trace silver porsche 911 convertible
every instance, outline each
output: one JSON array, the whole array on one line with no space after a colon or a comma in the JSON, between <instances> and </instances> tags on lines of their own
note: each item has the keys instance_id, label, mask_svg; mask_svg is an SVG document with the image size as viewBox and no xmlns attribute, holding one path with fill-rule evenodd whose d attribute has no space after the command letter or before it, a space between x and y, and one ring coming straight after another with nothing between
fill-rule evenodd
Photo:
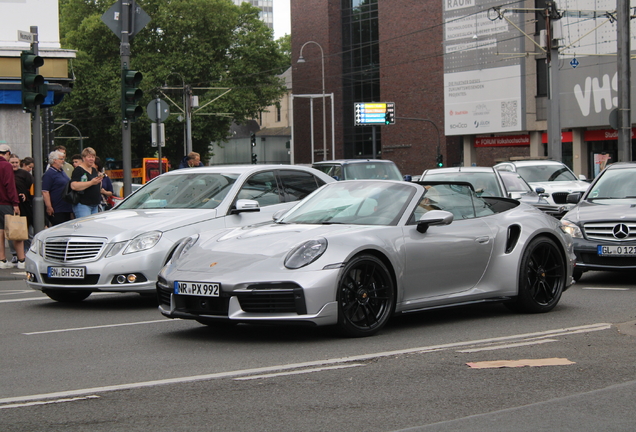
<instances>
[{"instance_id":1,"label":"silver porsche 911 convertible","mask_svg":"<svg viewBox=\"0 0 636 432\"><path fill-rule=\"evenodd\" d=\"M278 322L302 322L317 325L336 325L343 334L353 337L369 336L380 330L392 315L441 307L489 301L503 302L513 310L532 313L551 311L557 304L563 292L572 282L574 256L571 237L563 231L561 222L530 206L508 198L477 197L470 183L410 183L391 181L360 180L330 183L316 191L284 214L274 214L274 222L232 229L211 231L183 238L172 258L159 274L157 288L161 314L171 318L193 319L203 324Z\"/></svg>"}]
</instances>

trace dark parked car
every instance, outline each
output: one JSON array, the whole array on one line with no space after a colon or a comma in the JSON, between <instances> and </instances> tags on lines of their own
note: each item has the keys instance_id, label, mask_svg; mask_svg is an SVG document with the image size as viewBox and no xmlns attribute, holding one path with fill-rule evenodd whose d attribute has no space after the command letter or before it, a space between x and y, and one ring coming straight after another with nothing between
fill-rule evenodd
<instances>
[{"instance_id":1,"label":"dark parked car","mask_svg":"<svg viewBox=\"0 0 636 432\"><path fill-rule=\"evenodd\" d=\"M564 227L574 239L574 249L577 259L574 275L575 280L579 279L583 272L590 270L605 270L609 271L624 270L636 271L636 162L613 163L600 173L585 193L573 193L568 196L568 202L579 203L562 218Z\"/></svg>"},{"instance_id":2,"label":"dark parked car","mask_svg":"<svg viewBox=\"0 0 636 432\"><path fill-rule=\"evenodd\" d=\"M391 161L387 160L367 159L346 159L342 160L333 160L316 162L311 166L329 175L337 180L383 179L384 180L403 180L403 177L396 165Z\"/></svg>"}]
</instances>

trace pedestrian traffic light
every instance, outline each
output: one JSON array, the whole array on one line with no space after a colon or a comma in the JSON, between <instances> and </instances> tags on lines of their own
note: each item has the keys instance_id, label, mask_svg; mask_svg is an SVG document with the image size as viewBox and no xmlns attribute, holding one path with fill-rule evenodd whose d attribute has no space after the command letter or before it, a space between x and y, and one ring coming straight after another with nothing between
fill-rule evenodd
<instances>
[{"instance_id":1,"label":"pedestrian traffic light","mask_svg":"<svg viewBox=\"0 0 636 432\"><path fill-rule=\"evenodd\" d=\"M256 153L252 153L252 164L257 164L257 155Z\"/></svg>"},{"instance_id":2,"label":"pedestrian traffic light","mask_svg":"<svg viewBox=\"0 0 636 432\"><path fill-rule=\"evenodd\" d=\"M250 135L250 138L251 146L254 147L256 146L256 137L255 133L252 132Z\"/></svg>"},{"instance_id":3,"label":"pedestrian traffic light","mask_svg":"<svg viewBox=\"0 0 636 432\"><path fill-rule=\"evenodd\" d=\"M436 158L437 166L439 167L443 167L443 156L442 154L438 154Z\"/></svg>"},{"instance_id":4,"label":"pedestrian traffic light","mask_svg":"<svg viewBox=\"0 0 636 432\"><path fill-rule=\"evenodd\" d=\"M21 51L21 82L22 104L24 110L30 112L34 112L37 106L44 102L48 89L47 85L44 82L43 76L38 74L38 68L42 66L44 62L43 58L37 55L31 50Z\"/></svg>"},{"instance_id":5,"label":"pedestrian traffic light","mask_svg":"<svg viewBox=\"0 0 636 432\"><path fill-rule=\"evenodd\" d=\"M138 87L144 76L140 72L132 70L122 69L122 119L133 122L143 114L143 108L137 104L143 96L143 91Z\"/></svg>"}]
</instances>

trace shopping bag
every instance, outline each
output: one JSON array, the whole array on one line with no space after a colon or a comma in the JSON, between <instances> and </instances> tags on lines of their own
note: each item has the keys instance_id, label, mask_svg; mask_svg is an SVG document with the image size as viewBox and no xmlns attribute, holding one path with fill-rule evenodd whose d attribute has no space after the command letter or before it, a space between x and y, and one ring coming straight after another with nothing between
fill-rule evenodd
<instances>
[{"instance_id":1,"label":"shopping bag","mask_svg":"<svg viewBox=\"0 0 636 432\"><path fill-rule=\"evenodd\" d=\"M5 238L8 240L28 240L28 231L27 218L23 216L13 215L5 215L5 219L4 223L5 229Z\"/></svg>"}]
</instances>

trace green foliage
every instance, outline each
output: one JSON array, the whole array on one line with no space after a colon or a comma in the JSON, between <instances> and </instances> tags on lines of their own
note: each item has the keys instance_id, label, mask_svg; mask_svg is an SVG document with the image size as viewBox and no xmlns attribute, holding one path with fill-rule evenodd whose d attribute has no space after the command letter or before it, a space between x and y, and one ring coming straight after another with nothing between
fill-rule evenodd
<instances>
[{"instance_id":1,"label":"green foliage","mask_svg":"<svg viewBox=\"0 0 636 432\"><path fill-rule=\"evenodd\" d=\"M238 7L228 0L140 0L136 2L151 18L151 22L131 40L130 69L140 71L144 77L140 87L145 93L140 105L145 108L152 98L161 97L170 105L171 114L166 123L166 146L162 152L176 165L184 154L184 122L178 120L179 113L183 117L183 85L190 86L202 106L212 102L203 108L193 110L192 121L193 150L199 152L205 160L210 141L224 141L232 121L243 122L255 116L266 107L276 102L286 91L278 75L290 65L289 48L280 41L273 41L273 33L259 18L259 10L245 3ZM101 20L102 15L116 0L59 0L61 41L64 48L77 50L77 58L71 63L71 72L75 79L74 89L54 111L56 117L70 119L87 138L83 145L94 147L100 157L121 158L120 70L120 40ZM150 121L145 113L132 127L132 159L153 156L156 150L150 146ZM69 154L75 153L77 144L68 142ZM162 92L161 86L174 88Z\"/></svg>"}]
</instances>

